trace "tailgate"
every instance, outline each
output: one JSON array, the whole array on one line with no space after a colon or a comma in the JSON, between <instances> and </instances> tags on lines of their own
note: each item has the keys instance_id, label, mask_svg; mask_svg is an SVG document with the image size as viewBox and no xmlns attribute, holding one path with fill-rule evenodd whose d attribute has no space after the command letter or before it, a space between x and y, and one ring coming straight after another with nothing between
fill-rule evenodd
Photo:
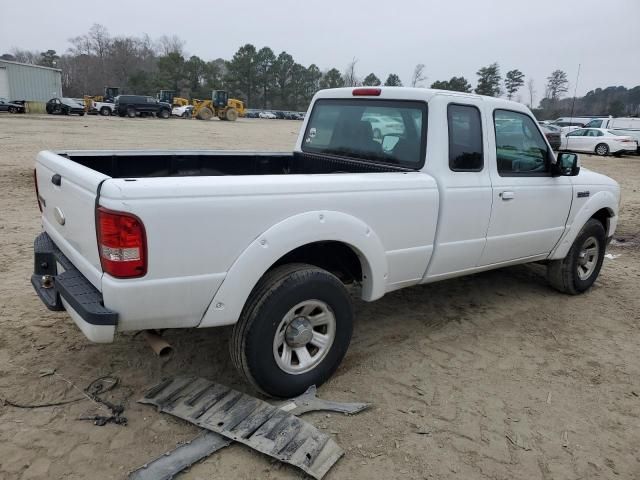
<instances>
[{"instance_id":1,"label":"tailgate","mask_svg":"<svg viewBox=\"0 0 640 480\"><path fill-rule=\"evenodd\" d=\"M102 272L98 252L95 223L95 201L100 184L109 177L53 152L43 151L38 154L36 164L36 175L39 194L43 211L42 219L45 230L64 254L75 266L97 289L101 291L101 280Z\"/></svg>"}]
</instances>

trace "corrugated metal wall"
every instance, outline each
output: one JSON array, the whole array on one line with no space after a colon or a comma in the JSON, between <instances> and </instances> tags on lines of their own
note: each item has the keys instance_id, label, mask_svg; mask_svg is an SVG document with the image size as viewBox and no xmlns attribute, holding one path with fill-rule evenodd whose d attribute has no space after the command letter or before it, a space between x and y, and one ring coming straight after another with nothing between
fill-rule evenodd
<instances>
[{"instance_id":1,"label":"corrugated metal wall","mask_svg":"<svg viewBox=\"0 0 640 480\"><path fill-rule=\"evenodd\" d=\"M6 68L9 88L9 100L26 100L30 102L45 102L54 97L58 97L62 96L61 71L57 69L48 68L0 60L0 68Z\"/></svg>"}]
</instances>

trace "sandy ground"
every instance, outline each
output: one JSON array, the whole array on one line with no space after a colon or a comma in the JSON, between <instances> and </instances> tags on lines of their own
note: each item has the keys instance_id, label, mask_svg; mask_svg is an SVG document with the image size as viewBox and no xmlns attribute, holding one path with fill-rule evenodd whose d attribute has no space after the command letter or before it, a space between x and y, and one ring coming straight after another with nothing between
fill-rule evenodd
<instances>
[{"instance_id":1,"label":"sandy ground","mask_svg":"<svg viewBox=\"0 0 640 480\"><path fill-rule=\"evenodd\" d=\"M599 280L591 291L579 297L567 297L548 288L542 266L520 266L392 293L374 304L356 303L357 320L351 348L337 374L319 390L326 399L372 401L374 409L353 417L313 413L304 418L332 433L347 453L325 478L334 479L406 478L411 479L640 479L640 235L640 157L602 158L583 156L583 164L618 179L623 189L623 206L617 238L627 241L608 249L619 258L606 260ZM165 337L177 348L171 359L157 360L140 337L121 335L110 345L91 345L65 314L47 311L28 283L32 268L32 242L40 227L32 179L33 161L38 150L62 148L237 148L283 150L293 147L300 121L243 120L236 122L79 117L2 116L0 123L0 397L23 403L58 401L78 396L81 389L97 376L113 373L122 383L108 398L126 401L129 425L98 427L77 417L97 411L89 401L35 410L22 410L0 403L0 479L60 478L71 479L123 478L132 469L196 435L197 428L135 402L144 390L163 377L184 372L204 376L249 392L227 358L228 329L166 331ZM300 472L236 444L205 460L180 477L184 479L237 478L301 478ZM39 376L46 369L56 369L56 375Z\"/></svg>"}]
</instances>

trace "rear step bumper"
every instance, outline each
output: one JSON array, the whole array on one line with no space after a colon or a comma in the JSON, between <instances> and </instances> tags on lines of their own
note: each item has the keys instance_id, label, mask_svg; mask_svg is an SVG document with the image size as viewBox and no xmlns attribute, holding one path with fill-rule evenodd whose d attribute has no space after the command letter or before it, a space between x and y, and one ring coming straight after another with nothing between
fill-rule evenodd
<instances>
[{"instance_id":1,"label":"rear step bumper","mask_svg":"<svg viewBox=\"0 0 640 480\"><path fill-rule=\"evenodd\" d=\"M84 277L58 248L46 232L42 232L34 241L34 273L31 278L31 282L39 297L48 309L56 311L66 310L88 339L94 342L105 343L113 341L119 314L103 306L103 295Z\"/></svg>"}]
</instances>

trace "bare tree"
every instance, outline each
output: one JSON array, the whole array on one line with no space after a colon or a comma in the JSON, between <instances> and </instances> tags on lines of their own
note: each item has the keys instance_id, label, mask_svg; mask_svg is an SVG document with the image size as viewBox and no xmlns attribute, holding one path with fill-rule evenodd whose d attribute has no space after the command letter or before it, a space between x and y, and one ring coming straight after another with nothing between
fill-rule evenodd
<instances>
[{"instance_id":1,"label":"bare tree","mask_svg":"<svg viewBox=\"0 0 640 480\"><path fill-rule=\"evenodd\" d=\"M423 82L428 78L424 74L425 64L417 64L414 69L412 77L411 86L414 87L421 87Z\"/></svg>"},{"instance_id":2,"label":"bare tree","mask_svg":"<svg viewBox=\"0 0 640 480\"><path fill-rule=\"evenodd\" d=\"M161 55L165 56L171 53L177 53L183 56L185 56L184 46L185 42L176 35L169 36L164 35L158 39L158 48Z\"/></svg>"},{"instance_id":3,"label":"bare tree","mask_svg":"<svg viewBox=\"0 0 640 480\"><path fill-rule=\"evenodd\" d=\"M24 50L16 48L13 48L10 53L14 57L16 62L32 64L37 64L40 58L40 53L35 51Z\"/></svg>"},{"instance_id":4,"label":"bare tree","mask_svg":"<svg viewBox=\"0 0 640 480\"><path fill-rule=\"evenodd\" d=\"M529 94L529 108L532 109L534 108L534 101L536 92L533 78L529 78L527 82L527 87Z\"/></svg>"},{"instance_id":5,"label":"bare tree","mask_svg":"<svg viewBox=\"0 0 640 480\"><path fill-rule=\"evenodd\" d=\"M343 75L344 82L344 86L351 87L357 86L361 83L356 74L356 67L358 60L355 56L348 65Z\"/></svg>"}]
</instances>

